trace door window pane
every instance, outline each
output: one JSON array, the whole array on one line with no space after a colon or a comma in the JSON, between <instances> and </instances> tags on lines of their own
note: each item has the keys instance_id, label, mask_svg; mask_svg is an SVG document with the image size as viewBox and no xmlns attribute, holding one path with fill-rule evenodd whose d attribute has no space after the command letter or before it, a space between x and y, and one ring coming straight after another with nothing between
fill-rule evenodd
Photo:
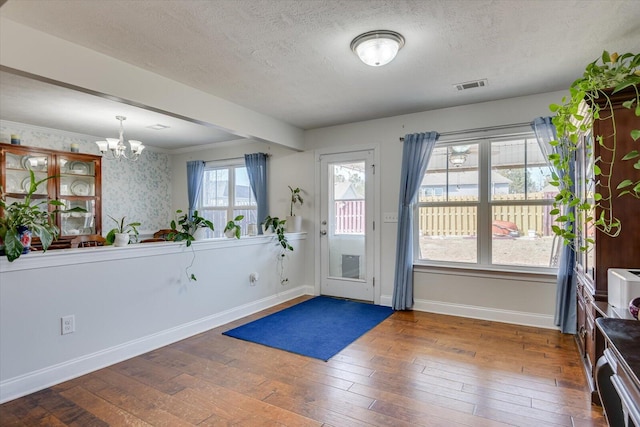
<instances>
[{"instance_id":1,"label":"door window pane","mask_svg":"<svg viewBox=\"0 0 640 427\"><path fill-rule=\"evenodd\" d=\"M330 189L329 214L328 252L329 272L330 277L336 277L361 280L365 279L365 269L360 267L365 266L365 233L366 229L365 194L365 161L329 164Z\"/></svg>"}]
</instances>

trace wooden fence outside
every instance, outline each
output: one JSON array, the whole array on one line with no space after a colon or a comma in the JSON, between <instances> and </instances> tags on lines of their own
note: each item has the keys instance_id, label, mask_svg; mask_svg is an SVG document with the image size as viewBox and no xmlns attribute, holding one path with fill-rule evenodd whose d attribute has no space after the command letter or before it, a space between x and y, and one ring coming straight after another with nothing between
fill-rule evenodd
<instances>
[{"instance_id":1,"label":"wooden fence outside","mask_svg":"<svg viewBox=\"0 0 640 427\"><path fill-rule=\"evenodd\" d=\"M456 236L463 236L476 235L477 213L475 206L421 206L419 210L419 224L422 235L433 236L451 235ZM548 205L533 206L529 205L493 205L493 220L511 222L516 224L521 236L526 236L531 229L539 236L548 236L552 234L551 229L552 219L549 213L552 207ZM518 196L505 194L506 195L494 195L494 200L504 201L513 200L519 200ZM546 195L542 193L529 194L529 199L542 200ZM420 199L422 201L441 202L442 198L429 197ZM474 200L471 198L461 197L451 201L461 202Z\"/></svg>"},{"instance_id":2,"label":"wooden fence outside","mask_svg":"<svg viewBox=\"0 0 640 427\"><path fill-rule=\"evenodd\" d=\"M475 206L428 206L419 208L419 224L422 235L431 236L463 236L476 235L477 214ZM526 205L493 205L493 220L511 222L516 224L521 236L526 236L531 229L539 236L548 236L553 235L551 229L552 219L548 212L553 208L549 205L540 205L536 206ZM335 201L335 234L364 234L365 227L364 216L364 200ZM494 195L494 200L504 201L515 200L521 200L515 195ZM529 194L529 200L541 200L549 196L542 193ZM442 198L432 197L422 197L421 202L441 202ZM457 197L454 201L461 202L474 200L470 197Z\"/></svg>"}]
</instances>

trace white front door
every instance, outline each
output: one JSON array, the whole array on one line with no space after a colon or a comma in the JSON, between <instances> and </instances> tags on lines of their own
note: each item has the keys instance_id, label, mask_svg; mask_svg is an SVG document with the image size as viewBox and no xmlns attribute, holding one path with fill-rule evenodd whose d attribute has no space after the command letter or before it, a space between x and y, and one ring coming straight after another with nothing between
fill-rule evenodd
<instances>
[{"instance_id":1,"label":"white front door","mask_svg":"<svg viewBox=\"0 0 640 427\"><path fill-rule=\"evenodd\" d=\"M374 193L373 164L374 154L373 149L353 152L324 155L320 156L320 174L321 184L320 205L321 209L320 220L320 263L321 273L320 294L367 301L374 301L374 208L373 197Z\"/></svg>"}]
</instances>

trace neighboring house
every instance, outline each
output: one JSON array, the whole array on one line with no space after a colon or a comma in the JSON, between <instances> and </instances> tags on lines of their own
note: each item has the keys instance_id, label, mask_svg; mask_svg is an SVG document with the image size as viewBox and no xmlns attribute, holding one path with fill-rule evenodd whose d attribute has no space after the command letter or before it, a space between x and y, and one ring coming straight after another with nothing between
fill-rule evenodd
<instances>
[{"instance_id":1,"label":"neighboring house","mask_svg":"<svg viewBox=\"0 0 640 427\"><path fill-rule=\"evenodd\" d=\"M449 181L447 183L447 173L441 172L435 172L427 174L423 179L419 192L419 197L437 197L442 196L448 192L450 198L458 196L469 196L478 194L478 170L461 170L459 171L448 171ZM491 174L492 190L492 194L508 194L509 190L509 186L512 181L493 170Z\"/></svg>"}]
</instances>

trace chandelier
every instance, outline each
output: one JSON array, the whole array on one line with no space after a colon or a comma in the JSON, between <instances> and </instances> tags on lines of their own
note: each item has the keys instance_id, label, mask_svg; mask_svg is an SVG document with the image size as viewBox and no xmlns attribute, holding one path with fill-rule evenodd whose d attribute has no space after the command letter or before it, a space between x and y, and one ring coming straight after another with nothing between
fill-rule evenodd
<instances>
[{"instance_id":1,"label":"chandelier","mask_svg":"<svg viewBox=\"0 0 640 427\"><path fill-rule=\"evenodd\" d=\"M145 147L140 141L134 140L128 140L129 148L127 151L127 147L124 142L123 131L123 122L127 118L123 116L116 116L116 119L120 121L120 128L119 139L113 138L108 138L104 141L96 141L100 151L104 155L111 151L112 157L107 157L107 159L126 159L132 161L137 161Z\"/></svg>"}]
</instances>

